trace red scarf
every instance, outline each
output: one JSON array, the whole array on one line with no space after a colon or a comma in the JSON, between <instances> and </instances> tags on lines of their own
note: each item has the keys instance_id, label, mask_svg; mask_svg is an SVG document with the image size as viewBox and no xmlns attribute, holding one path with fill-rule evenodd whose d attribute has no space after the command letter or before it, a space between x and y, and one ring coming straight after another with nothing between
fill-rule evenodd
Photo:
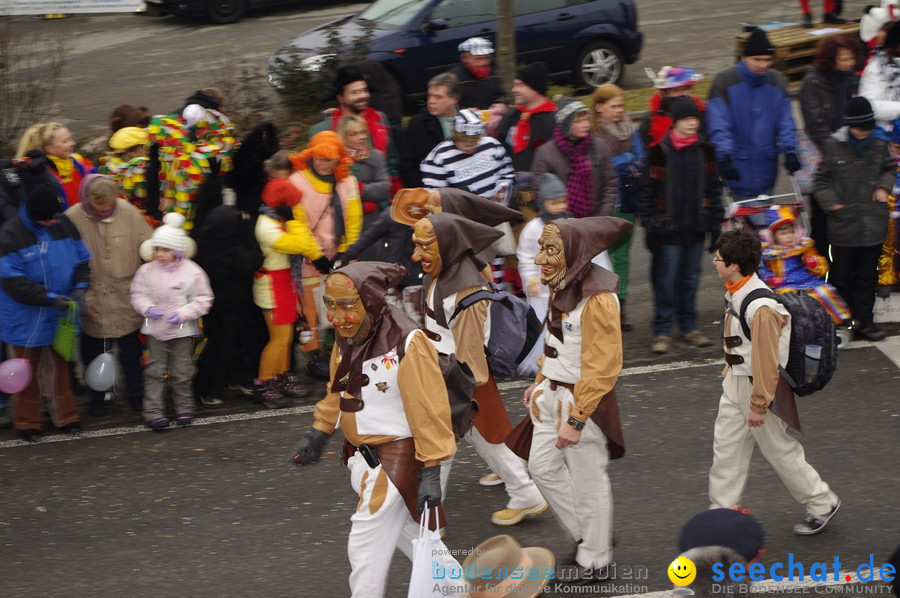
<instances>
[{"instance_id":1,"label":"red scarf","mask_svg":"<svg viewBox=\"0 0 900 598\"><path fill-rule=\"evenodd\" d=\"M669 136L671 142L675 150L679 151L698 142L699 137L696 133L687 137L681 137L675 134L674 131L670 131Z\"/></svg>"},{"instance_id":2,"label":"red scarf","mask_svg":"<svg viewBox=\"0 0 900 598\"><path fill-rule=\"evenodd\" d=\"M483 79L490 75L491 71L491 67L475 68L466 66L466 69L477 79Z\"/></svg>"},{"instance_id":3,"label":"red scarf","mask_svg":"<svg viewBox=\"0 0 900 598\"><path fill-rule=\"evenodd\" d=\"M529 111L522 105L515 106L521 114L520 119L517 125L513 140L513 152L518 153L522 151L529 145L531 138L531 134L530 117L535 114L546 112L555 112L556 108L555 104L548 99L544 103Z\"/></svg>"}]
</instances>

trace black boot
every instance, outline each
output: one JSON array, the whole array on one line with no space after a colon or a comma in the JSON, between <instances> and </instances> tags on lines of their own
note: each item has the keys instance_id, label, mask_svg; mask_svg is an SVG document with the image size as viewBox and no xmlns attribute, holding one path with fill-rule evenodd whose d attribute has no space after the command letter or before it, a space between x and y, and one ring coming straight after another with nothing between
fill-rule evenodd
<instances>
[{"instance_id":1,"label":"black boot","mask_svg":"<svg viewBox=\"0 0 900 598\"><path fill-rule=\"evenodd\" d=\"M842 17L835 12L831 12L824 15L824 22L828 24L844 24L848 21Z\"/></svg>"},{"instance_id":2,"label":"black boot","mask_svg":"<svg viewBox=\"0 0 900 598\"><path fill-rule=\"evenodd\" d=\"M79 382L75 372L75 364L71 362L67 364L71 391L74 396L80 396L86 393L87 389Z\"/></svg>"},{"instance_id":3,"label":"black boot","mask_svg":"<svg viewBox=\"0 0 900 598\"><path fill-rule=\"evenodd\" d=\"M810 13L805 13L803 16L803 23L802 23L804 28L812 28L813 26L812 17Z\"/></svg>"},{"instance_id":4,"label":"black boot","mask_svg":"<svg viewBox=\"0 0 900 598\"><path fill-rule=\"evenodd\" d=\"M307 358L306 368L308 375L317 380L328 382L330 379L330 352L326 351L323 346L308 353Z\"/></svg>"},{"instance_id":5,"label":"black boot","mask_svg":"<svg viewBox=\"0 0 900 598\"><path fill-rule=\"evenodd\" d=\"M624 299L620 301L620 324L622 332L628 332L633 330L633 325L628 319L626 313L625 306L626 302Z\"/></svg>"}]
</instances>

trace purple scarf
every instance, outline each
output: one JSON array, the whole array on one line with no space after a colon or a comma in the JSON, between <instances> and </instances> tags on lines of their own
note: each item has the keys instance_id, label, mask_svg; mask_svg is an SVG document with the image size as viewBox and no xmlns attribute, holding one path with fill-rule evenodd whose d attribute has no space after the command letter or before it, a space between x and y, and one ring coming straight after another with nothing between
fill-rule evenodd
<instances>
[{"instance_id":1,"label":"purple scarf","mask_svg":"<svg viewBox=\"0 0 900 598\"><path fill-rule=\"evenodd\" d=\"M553 131L553 138L558 147L570 164L569 174L566 182L567 202L567 209L574 218L582 218L596 215L593 200L593 180L591 166L587 154L593 142L590 135L576 140L570 139L562 133L560 127L556 126Z\"/></svg>"}]
</instances>

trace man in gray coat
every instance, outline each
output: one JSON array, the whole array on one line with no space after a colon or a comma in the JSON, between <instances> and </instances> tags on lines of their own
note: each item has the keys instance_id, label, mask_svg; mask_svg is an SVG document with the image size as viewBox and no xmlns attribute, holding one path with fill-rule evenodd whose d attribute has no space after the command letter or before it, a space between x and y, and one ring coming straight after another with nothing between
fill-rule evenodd
<instances>
[{"instance_id":1,"label":"man in gray coat","mask_svg":"<svg viewBox=\"0 0 900 598\"><path fill-rule=\"evenodd\" d=\"M816 175L814 197L826 214L832 257L830 281L851 309L855 336L872 341L882 340L887 334L876 326L873 319L878 261L886 235L889 217L888 198L896 180L896 167L890 155L884 131L877 127L871 105L864 97L854 97L849 101L844 119L845 126L834 133L822 146L823 158Z\"/></svg>"}]
</instances>

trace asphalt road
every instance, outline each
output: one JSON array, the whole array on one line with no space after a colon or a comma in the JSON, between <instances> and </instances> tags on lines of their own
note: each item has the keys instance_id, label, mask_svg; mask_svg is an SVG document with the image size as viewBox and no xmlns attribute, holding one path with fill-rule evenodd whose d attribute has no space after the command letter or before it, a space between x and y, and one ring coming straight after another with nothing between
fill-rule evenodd
<instances>
[{"instance_id":1,"label":"asphalt road","mask_svg":"<svg viewBox=\"0 0 900 598\"><path fill-rule=\"evenodd\" d=\"M356 500L338 456L339 438L332 439L320 463L298 470L284 463L290 447L311 421L310 405L279 412L259 412L207 418L191 428L152 433L133 422L111 429L89 422L90 433L74 441L57 436L36 445L0 441L0 543L4 557L3 596L347 596L346 536ZM841 511L821 536L801 538L790 531L804 513L757 454L743 503L765 525L767 554L761 561L768 568L773 562L832 563L836 555L847 572L872 557L879 566L900 540L896 509L900 486L896 473L900 410L896 401L897 368L878 349L870 346L843 351L840 370L828 389L801 401L807 457L844 501ZM688 518L707 507L706 488L721 364L693 362L626 371L618 385L628 455L610 467L615 503L617 580L595 593L610 596L663 590L668 587L665 568L677 554L677 532ZM524 546L545 546L560 556L569 549L549 512L507 530L491 525L489 513L506 505L502 487L482 488L476 481L487 470L468 445L461 446L445 503L449 518L447 547L464 553L494 534L509 532ZM387 597L405 597L410 564L398 553L394 560ZM516 422L522 414L517 399L526 380L507 388L508 404Z\"/></svg>"}]
</instances>

